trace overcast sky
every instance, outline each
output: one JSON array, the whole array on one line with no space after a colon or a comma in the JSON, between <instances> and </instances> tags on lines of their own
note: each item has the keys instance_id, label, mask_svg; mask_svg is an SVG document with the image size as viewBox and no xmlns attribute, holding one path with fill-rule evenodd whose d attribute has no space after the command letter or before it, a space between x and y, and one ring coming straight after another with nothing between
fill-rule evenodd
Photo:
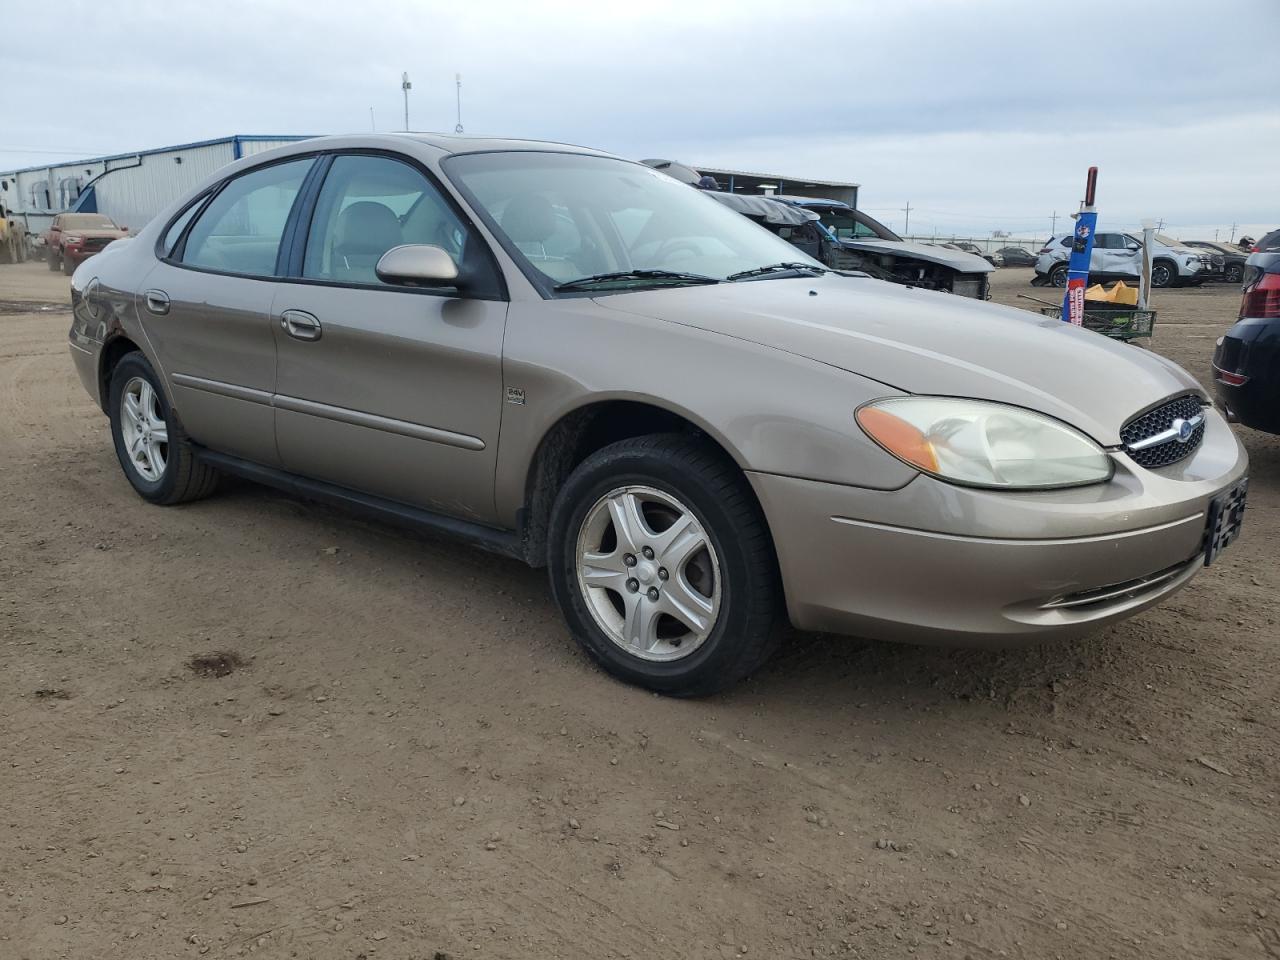
<instances>
[{"instance_id":1,"label":"overcast sky","mask_svg":"<svg viewBox=\"0 0 1280 960\"><path fill-rule=\"evenodd\" d=\"M1276 93L1280 0L1007 2L924 0L614 2L364 0L330 4L321 0L60 2L15 4L2 17L5 54L0 60L0 170L241 133L338 133L371 129L402 129L401 70L411 74L410 123L415 130L453 130L455 72L463 75L463 120L467 133L533 137L592 145L634 158L664 156L694 164L859 182L862 207L900 230L909 200L912 232L984 234L996 228L1039 237L1080 202L1087 165L1098 164L1102 224L1131 227L1144 217L1162 218L1175 235L1226 235L1234 221L1253 234L1280 224L1280 101Z\"/></svg>"}]
</instances>

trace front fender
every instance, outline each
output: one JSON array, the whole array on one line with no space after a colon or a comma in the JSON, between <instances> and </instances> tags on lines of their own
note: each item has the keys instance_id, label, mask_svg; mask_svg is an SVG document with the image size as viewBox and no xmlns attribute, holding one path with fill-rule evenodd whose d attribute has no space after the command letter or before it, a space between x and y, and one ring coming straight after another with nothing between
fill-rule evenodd
<instances>
[{"instance_id":1,"label":"front fender","mask_svg":"<svg viewBox=\"0 0 1280 960\"><path fill-rule=\"evenodd\" d=\"M899 395L899 391L832 366L749 341L662 320L605 309L587 300L512 303L504 347L504 380L509 396L523 396L525 403L505 403L497 461L496 498L500 521L514 525L526 496L526 479L543 438L562 418L593 403L622 399L648 404L682 418L717 441L742 469L877 489L898 489L917 473L885 453L858 429L853 414L859 405L877 397Z\"/></svg>"}]
</instances>

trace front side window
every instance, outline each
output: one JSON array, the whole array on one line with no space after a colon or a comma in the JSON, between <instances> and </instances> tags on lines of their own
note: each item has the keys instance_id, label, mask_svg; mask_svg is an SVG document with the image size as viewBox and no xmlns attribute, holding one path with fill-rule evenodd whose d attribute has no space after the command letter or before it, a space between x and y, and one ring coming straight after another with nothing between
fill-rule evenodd
<instances>
[{"instance_id":1,"label":"front side window","mask_svg":"<svg viewBox=\"0 0 1280 960\"><path fill-rule=\"evenodd\" d=\"M442 247L461 267L469 238L466 230L433 185L414 166L386 157L367 155L338 156L332 164L318 198L307 241L303 265L303 277L334 282L383 285L374 271L381 256L394 247L407 244L427 244Z\"/></svg>"},{"instance_id":2,"label":"front side window","mask_svg":"<svg viewBox=\"0 0 1280 960\"><path fill-rule=\"evenodd\" d=\"M277 259L284 230L290 212L313 161L310 157L254 170L230 181L209 204L192 225L180 256L182 264L231 273L263 277L275 276Z\"/></svg>"},{"instance_id":3,"label":"front side window","mask_svg":"<svg viewBox=\"0 0 1280 960\"><path fill-rule=\"evenodd\" d=\"M741 272L785 262L820 265L777 236L700 192L650 167L606 157L528 151L456 155L445 162L445 170L489 222L532 280L546 290L595 278L625 289L674 283L721 281Z\"/></svg>"}]
</instances>

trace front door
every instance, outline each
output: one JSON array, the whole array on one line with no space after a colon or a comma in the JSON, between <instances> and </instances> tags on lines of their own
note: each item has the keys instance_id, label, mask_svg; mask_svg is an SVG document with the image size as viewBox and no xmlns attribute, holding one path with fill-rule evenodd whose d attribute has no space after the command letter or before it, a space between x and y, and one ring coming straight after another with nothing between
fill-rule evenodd
<instances>
[{"instance_id":1,"label":"front door","mask_svg":"<svg viewBox=\"0 0 1280 960\"><path fill-rule=\"evenodd\" d=\"M494 519L494 472L502 398L501 348L508 304L496 294L491 264L482 243L423 173L407 162L384 155L355 154L335 157L317 198L297 276L280 284L272 310L272 331L277 343L276 432L282 463L288 471L400 502L483 522ZM379 280L374 270L381 255L396 245L437 244L467 266L470 277L489 270L489 281L470 284L466 291L414 289L391 286Z\"/></svg>"},{"instance_id":2,"label":"front door","mask_svg":"<svg viewBox=\"0 0 1280 960\"><path fill-rule=\"evenodd\" d=\"M145 279L138 303L138 314L171 389L173 405L187 433L200 444L262 464L278 466L271 398L275 382L276 346L272 332L270 310L276 291L277 259L288 216L314 159L306 158L260 168L229 181L201 211L197 200L194 221L190 212L175 222L165 240L164 257Z\"/></svg>"}]
</instances>

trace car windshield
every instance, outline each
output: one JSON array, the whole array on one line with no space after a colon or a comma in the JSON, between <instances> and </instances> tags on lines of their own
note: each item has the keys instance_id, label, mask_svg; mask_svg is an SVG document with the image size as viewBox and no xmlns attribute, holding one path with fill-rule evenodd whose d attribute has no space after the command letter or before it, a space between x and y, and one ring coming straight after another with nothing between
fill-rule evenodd
<instances>
[{"instance_id":1,"label":"car windshield","mask_svg":"<svg viewBox=\"0 0 1280 960\"><path fill-rule=\"evenodd\" d=\"M877 221L863 214L858 213L851 209L833 208L809 208L820 214L820 222L828 228L839 239L855 239L872 238L890 240L900 240L897 236Z\"/></svg>"},{"instance_id":2,"label":"car windshield","mask_svg":"<svg viewBox=\"0 0 1280 960\"><path fill-rule=\"evenodd\" d=\"M68 214L61 217L60 224L61 228L86 229L116 229L115 225L107 216L96 214Z\"/></svg>"},{"instance_id":3,"label":"car windshield","mask_svg":"<svg viewBox=\"0 0 1280 960\"><path fill-rule=\"evenodd\" d=\"M444 163L445 170L501 239L532 281L542 288L599 292L722 281L733 275L780 263L822 266L789 243L699 191L649 167L612 158L579 154L532 152L497 152L454 156Z\"/></svg>"}]
</instances>

